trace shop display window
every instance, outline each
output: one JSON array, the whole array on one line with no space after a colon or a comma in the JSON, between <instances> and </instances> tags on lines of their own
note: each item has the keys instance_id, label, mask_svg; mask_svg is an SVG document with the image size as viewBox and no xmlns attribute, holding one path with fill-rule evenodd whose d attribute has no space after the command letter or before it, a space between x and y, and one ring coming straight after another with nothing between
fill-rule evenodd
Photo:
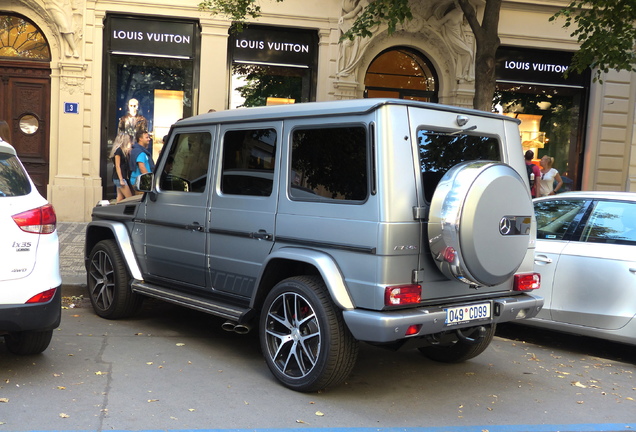
<instances>
[{"instance_id":1,"label":"shop display window","mask_svg":"<svg viewBox=\"0 0 636 432\"><path fill-rule=\"evenodd\" d=\"M584 96L584 90L580 88L507 83L498 83L494 103L494 110L503 114L521 120L520 128L523 151L532 150L534 154L533 162L539 166L540 160L545 154L554 158L554 166L559 172L564 182L563 191L577 189L580 183L579 174L581 163L580 157L583 138L583 124L581 104Z\"/></svg>"}]
</instances>

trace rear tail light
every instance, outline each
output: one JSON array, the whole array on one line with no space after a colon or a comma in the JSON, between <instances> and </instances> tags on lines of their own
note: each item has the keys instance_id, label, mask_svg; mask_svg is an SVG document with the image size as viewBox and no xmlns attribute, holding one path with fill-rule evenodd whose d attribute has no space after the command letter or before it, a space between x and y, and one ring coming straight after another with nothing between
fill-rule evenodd
<instances>
[{"instance_id":1,"label":"rear tail light","mask_svg":"<svg viewBox=\"0 0 636 432\"><path fill-rule=\"evenodd\" d=\"M49 234L54 232L56 228L56 215L53 207L50 203L46 205L12 216L13 219L20 229L26 232L40 234Z\"/></svg>"},{"instance_id":2,"label":"rear tail light","mask_svg":"<svg viewBox=\"0 0 636 432\"><path fill-rule=\"evenodd\" d=\"M540 273L530 273L528 274L518 274L514 276L514 280L513 291L528 291L538 289L540 288Z\"/></svg>"},{"instance_id":3,"label":"rear tail light","mask_svg":"<svg viewBox=\"0 0 636 432\"><path fill-rule=\"evenodd\" d=\"M54 288L40 293L34 296L27 301L26 304L41 303L45 303L51 300L54 296L56 292L56 288Z\"/></svg>"},{"instance_id":4,"label":"rear tail light","mask_svg":"<svg viewBox=\"0 0 636 432\"><path fill-rule=\"evenodd\" d=\"M420 303L421 297L421 285L404 285L400 286L391 286L385 288L385 306L395 306Z\"/></svg>"}]
</instances>

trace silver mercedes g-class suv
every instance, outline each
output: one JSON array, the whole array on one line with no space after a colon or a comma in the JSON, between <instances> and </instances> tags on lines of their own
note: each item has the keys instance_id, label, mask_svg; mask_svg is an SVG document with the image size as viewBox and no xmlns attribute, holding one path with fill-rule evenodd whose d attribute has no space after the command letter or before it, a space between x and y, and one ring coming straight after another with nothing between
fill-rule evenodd
<instances>
[{"instance_id":1,"label":"silver mercedes g-class suv","mask_svg":"<svg viewBox=\"0 0 636 432\"><path fill-rule=\"evenodd\" d=\"M97 315L110 319L124 318L138 310L144 297L153 297L225 318L224 328L241 333L257 327L265 360L274 376L284 385L297 391L314 391L343 382L355 365L359 341L395 349L416 349L435 361L458 362L473 358L488 348L498 323L534 317L542 307L543 299L529 292L539 287L539 275L533 272L535 222L517 121L505 116L454 107L402 100L365 99L242 109L205 114L180 120L172 127L154 173L140 176L138 186L145 194L115 204L96 207L86 231L85 256L89 297Z\"/></svg>"}]
</instances>

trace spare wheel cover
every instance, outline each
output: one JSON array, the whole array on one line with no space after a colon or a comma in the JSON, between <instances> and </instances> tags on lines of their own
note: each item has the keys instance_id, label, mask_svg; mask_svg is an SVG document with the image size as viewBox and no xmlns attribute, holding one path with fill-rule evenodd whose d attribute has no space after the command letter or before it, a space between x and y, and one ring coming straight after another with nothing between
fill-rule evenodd
<instances>
[{"instance_id":1,"label":"spare wheel cover","mask_svg":"<svg viewBox=\"0 0 636 432\"><path fill-rule=\"evenodd\" d=\"M514 274L521 264L529 245L533 208L529 190L518 173L510 166L499 162L485 161L472 161L459 164L450 169L440 181L434 193L430 208L428 232L431 252L440 270L450 279L456 279L469 284L492 286L503 283Z\"/></svg>"}]
</instances>

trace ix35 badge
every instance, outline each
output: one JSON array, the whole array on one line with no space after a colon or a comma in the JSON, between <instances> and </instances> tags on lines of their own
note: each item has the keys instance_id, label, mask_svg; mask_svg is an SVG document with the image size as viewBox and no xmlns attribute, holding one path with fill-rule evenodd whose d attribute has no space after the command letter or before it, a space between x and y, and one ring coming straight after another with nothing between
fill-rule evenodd
<instances>
[{"instance_id":1,"label":"ix35 badge","mask_svg":"<svg viewBox=\"0 0 636 432\"><path fill-rule=\"evenodd\" d=\"M14 248L15 252L29 252L31 248L31 242L13 242L12 247Z\"/></svg>"}]
</instances>

